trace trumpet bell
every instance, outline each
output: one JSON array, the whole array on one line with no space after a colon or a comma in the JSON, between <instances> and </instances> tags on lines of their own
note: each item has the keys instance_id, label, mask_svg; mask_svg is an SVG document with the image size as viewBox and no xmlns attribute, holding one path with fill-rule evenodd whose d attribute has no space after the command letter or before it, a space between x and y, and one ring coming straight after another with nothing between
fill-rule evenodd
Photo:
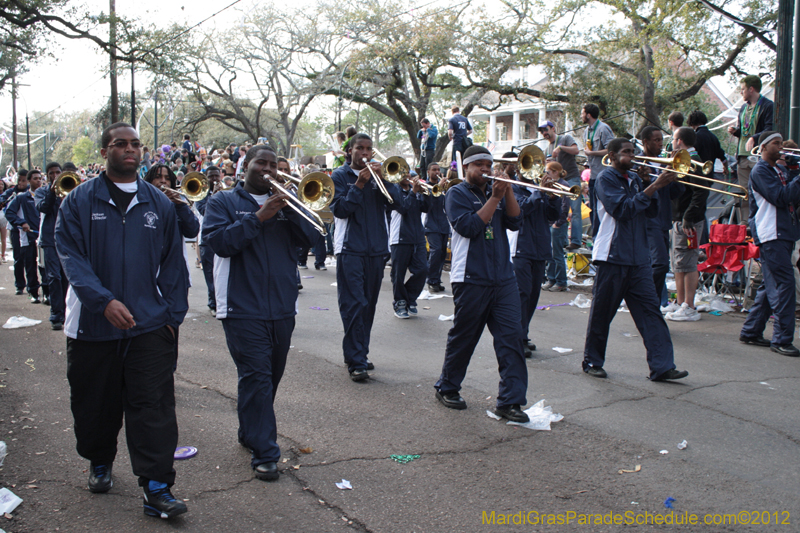
<instances>
[{"instance_id":1,"label":"trumpet bell","mask_svg":"<svg viewBox=\"0 0 800 533\"><path fill-rule=\"evenodd\" d=\"M297 186L298 192L298 198L305 204L307 208L313 211L318 211L326 208L333 199L335 188L334 184L330 176L323 172L312 172L304 177Z\"/></svg>"},{"instance_id":2,"label":"trumpet bell","mask_svg":"<svg viewBox=\"0 0 800 533\"><path fill-rule=\"evenodd\" d=\"M209 182L207 178L203 173L194 171L186 174L181 183L181 193L190 201L195 202L205 198L209 190Z\"/></svg>"},{"instance_id":3,"label":"trumpet bell","mask_svg":"<svg viewBox=\"0 0 800 533\"><path fill-rule=\"evenodd\" d=\"M69 171L61 173L52 184L53 191L58 198L65 198L68 194L82 183L80 177L77 173Z\"/></svg>"},{"instance_id":4,"label":"trumpet bell","mask_svg":"<svg viewBox=\"0 0 800 533\"><path fill-rule=\"evenodd\" d=\"M405 175L409 173L410 168L405 159L399 156L393 156L386 159L382 162L381 169L382 179L388 182L396 184L403 180Z\"/></svg>"}]
</instances>

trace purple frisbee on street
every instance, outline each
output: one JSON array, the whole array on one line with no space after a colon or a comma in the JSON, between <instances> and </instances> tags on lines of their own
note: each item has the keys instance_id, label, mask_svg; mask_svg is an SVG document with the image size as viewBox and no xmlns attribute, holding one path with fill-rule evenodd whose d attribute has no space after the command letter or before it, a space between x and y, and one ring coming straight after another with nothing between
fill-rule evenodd
<instances>
[{"instance_id":1,"label":"purple frisbee on street","mask_svg":"<svg viewBox=\"0 0 800 533\"><path fill-rule=\"evenodd\" d=\"M198 452L198 448L191 446L181 446L176 449L174 455L174 459L181 460L188 459L195 456Z\"/></svg>"}]
</instances>

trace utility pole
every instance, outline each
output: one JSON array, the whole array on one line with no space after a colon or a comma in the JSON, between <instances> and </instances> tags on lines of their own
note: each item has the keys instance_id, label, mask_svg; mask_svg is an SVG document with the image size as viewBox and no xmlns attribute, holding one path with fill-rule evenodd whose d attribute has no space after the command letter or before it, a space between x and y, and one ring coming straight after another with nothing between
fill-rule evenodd
<instances>
[{"instance_id":1,"label":"utility pole","mask_svg":"<svg viewBox=\"0 0 800 533\"><path fill-rule=\"evenodd\" d=\"M794 50L792 66L791 105L790 114L790 122L788 138L792 139L796 139L800 138L800 1L795 1L794 12L794 19L793 50Z\"/></svg>"},{"instance_id":2,"label":"utility pole","mask_svg":"<svg viewBox=\"0 0 800 533\"><path fill-rule=\"evenodd\" d=\"M14 72L12 79L12 139L13 149L12 166L16 172L18 169L18 162L17 139L17 118L16 107L17 89L16 76Z\"/></svg>"},{"instance_id":3,"label":"utility pole","mask_svg":"<svg viewBox=\"0 0 800 533\"><path fill-rule=\"evenodd\" d=\"M109 37L111 49L110 68L111 96L111 124L119 122L119 105L117 87L117 66L116 55L117 51L116 44L116 23L115 0L110 0L110 30Z\"/></svg>"},{"instance_id":4,"label":"utility pole","mask_svg":"<svg viewBox=\"0 0 800 533\"><path fill-rule=\"evenodd\" d=\"M26 125L27 155L28 165L29 171L32 167L31 156L31 144L30 140L29 119L26 111Z\"/></svg>"},{"instance_id":5,"label":"utility pole","mask_svg":"<svg viewBox=\"0 0 800 533\"><path fill-rule=\"evenodd\" d=\"M158 87L155 92L154 115L154 124L153 122L154 130L154 150L158 148L158 131L159 127L158 118Z\"/></svg>"},{"instance_id":6,"label":"utility pole","mask_svg":"<svg viewBox=\"0 0 800 533\"><path fill-rule=\"evenodd\" d=\"M790 103L792 88L791 82L792 78L793 16L796 0L779 0L777 22L777 47L776 70L775 89L774 93L775 113L774 127L777 132L787 133L789 129L790 111Z\"/></svg>"},{"instance_id":7,"label":"utility pole","mask_svg":"<svg viewBox=\"0 0 800 533\"><path fill-rule=\"evenodd\" d=\"M131 60L131 125L136 126L136 116L135 93L135 84L134 80L135 70L135 64L133 60Z\"/></svg>"}]
</instances>

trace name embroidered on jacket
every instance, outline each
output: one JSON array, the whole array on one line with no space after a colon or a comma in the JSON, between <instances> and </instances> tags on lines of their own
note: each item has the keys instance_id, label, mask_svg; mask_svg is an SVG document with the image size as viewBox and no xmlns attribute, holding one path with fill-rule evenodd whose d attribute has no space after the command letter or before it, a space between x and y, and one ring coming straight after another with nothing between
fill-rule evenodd
<instances>
[{"instance_id":1,"label":"name embroidered on jacket","mask_svg":"<svg viewBox=\"0 0 800 533\"><path fill-rule=\"evenodd\" d=\"M107 218L105 213L92 213L92 220L106 220Z\"/></svg>"}]
</instances>

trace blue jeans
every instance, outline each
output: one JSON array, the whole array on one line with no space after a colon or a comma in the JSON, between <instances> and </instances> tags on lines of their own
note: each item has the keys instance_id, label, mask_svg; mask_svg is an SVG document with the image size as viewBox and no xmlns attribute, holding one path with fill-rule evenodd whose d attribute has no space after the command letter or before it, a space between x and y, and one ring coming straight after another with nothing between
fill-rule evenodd
<instances>
[{"instance_id":1,"label":"blue jeans","mask_svg":"<svg viewBox=\"0 0 800 533\"><path fill-rule=\"evenodd\" d=\"M552 281L561 286L567 286L567 281L566 258L564 251L567 241L568 226L565 224L558 228L551 227L551 243L553 256L553 260L548 260L546 273L548 281Z\"/></svg>"},{"instance_id":2,"label":"blue jeans","mask_svg":"<svg viewBox=\"0 0 800 533\"><path fill-rule=\"evenodd\" d=\"M572 212L571 217L570 243L575 244L580 246L582 243L582 236L583 232L582 227L582 215L581 208L583 200L580 194L576 199L570 201L570 207ZM581 185L581 180L579 176L568 181L569 186Z\"/></svg>"}]
</instances>

